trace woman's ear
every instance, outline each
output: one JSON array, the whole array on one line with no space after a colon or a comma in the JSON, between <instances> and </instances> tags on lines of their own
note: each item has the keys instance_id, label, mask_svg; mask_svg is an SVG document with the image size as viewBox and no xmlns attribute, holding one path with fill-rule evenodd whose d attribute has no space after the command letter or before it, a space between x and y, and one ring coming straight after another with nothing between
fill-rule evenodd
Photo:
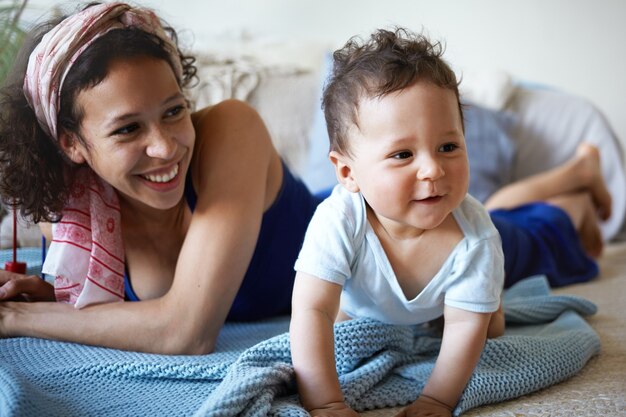
<instances>
[{"instance_id":1,"label":"woman's ear","mask_svg":"<svg viewBox=\"0 0 626 417\"><path fill-rule=\"evenodd\" d=\"M61 131L59 135L59 144L61 149L66 156L73 162L78 165L82 164L86 162L85 153L85 149L73 133L69 133L65 131Z\"/></svg>"},{"instance_id":2,"label":"woman's ear","mask_svg":"<svg viewBox=\"0 0 626 417\"><path fill-rule=\"evenodd\" d=\"M331 162L334 166L336 175L338 182L342 184L348 191L353 192L358 192L360 189L354 177L354 173L351 167L351 159L348 157L336 151L331 151L329 154L329 158Z\"/></svg>"}]
</instances>

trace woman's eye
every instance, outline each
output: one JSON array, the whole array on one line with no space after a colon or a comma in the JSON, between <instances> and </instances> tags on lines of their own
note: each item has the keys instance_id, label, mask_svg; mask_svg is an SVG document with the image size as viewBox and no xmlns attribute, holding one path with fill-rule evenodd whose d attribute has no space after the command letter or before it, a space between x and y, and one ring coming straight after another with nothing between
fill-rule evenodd
<instances>
[{"instance_id":1,"label":"woman's eye","mask_svg":"<svg viewBox=\"0 0 626 417\"><path fill-rule=\"evenodd\" d=\"M412 157L412 153L408 151L404 151L394 154L393 157L395 159L407 159L411 157Z\"/></svg>"},{"instance_id":2,"label":"woman's eye","mask_svg":"<svg viewBox=\"0 0 626 417\"><path fill-rule=\"evenodd\" d=\"M457 145L453 143L449 143L441 146L440 149L441 152L451 152L458 148L458 145Z\"/></svg>"},{"instance_id":3,"label":"woman's eye","mask_svg":"<svg viewBox=\"0 0 626 417\"><path fill-rule=\"evenodd\" d=\"M128 125L118 129L113 132L113 135L127 135L132 133L138 129L139 128L138 124L134 123Z\"/></svg>"},{"instance_id":4,"label":"woman's eye","mask_svg":"<svg viewBox=\"0 0 626 417\"><path fill-rule=\"evenodd\" d=\"M172 117L177 115L181 113L186 107L183 105L178 105L174 107L169 109L168 109L165 115L167 117Z\"/></svg>"}]
</instances>

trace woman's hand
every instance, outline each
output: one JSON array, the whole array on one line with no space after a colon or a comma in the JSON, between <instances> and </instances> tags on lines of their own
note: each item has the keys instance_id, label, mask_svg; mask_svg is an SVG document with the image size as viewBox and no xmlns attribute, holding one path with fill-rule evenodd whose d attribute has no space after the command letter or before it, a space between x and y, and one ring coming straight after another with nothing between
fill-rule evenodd
<instances>
[{"instance_id":1,"label":"woman's hand","mask_svg":"<svg viewBox=\"0 0 626 417\"><path fill-rule=\"evenodd\" d=\"M451 408L435 399L424 396L420 396L418 399L408 406L403 409L396 417L451 417Z\"/></svg>"},{"instance_id":2,"label":"woman's hand","mask_svg":"<svg viewBox=\"0 0 626 417\"><path fill-rule=\"evenodd\" d=\"M29 302L44 301L55 301L54 286L37 276L33 275L27 275L19 274L3 270L0 270L0 301L25 301Z\"/></svg>"}]
</instances>

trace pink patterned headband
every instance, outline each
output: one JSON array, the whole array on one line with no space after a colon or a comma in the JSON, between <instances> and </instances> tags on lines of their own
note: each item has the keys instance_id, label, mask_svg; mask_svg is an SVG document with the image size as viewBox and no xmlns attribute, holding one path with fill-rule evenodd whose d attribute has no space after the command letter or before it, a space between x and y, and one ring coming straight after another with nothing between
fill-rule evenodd
<instances>
[{"instance_id":1,"label":"pink patterned headband","mask_svg":"<svg viewBox=\"0 0 626 417\"><path fill-rule=\"evenodd\" d=\"M89 7L67 18L48 32L30 55L23 88L27 100L34 111L41 127L54 139L58 139L57 121L60 104L60 93L66 76L76 59L98 38L112 29L135 27L158 37L164 41L166 50L171 56L177 78L182 79L182 65L179 58L176 46L165 32L157 16L151 10L135 8L123 3L108 3Z\"/></svg>"}]
</instances>

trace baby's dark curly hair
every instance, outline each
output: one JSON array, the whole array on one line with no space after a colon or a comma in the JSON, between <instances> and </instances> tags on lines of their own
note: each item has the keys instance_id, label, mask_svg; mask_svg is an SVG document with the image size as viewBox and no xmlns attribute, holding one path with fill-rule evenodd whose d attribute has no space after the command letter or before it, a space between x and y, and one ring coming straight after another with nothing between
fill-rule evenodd
<instances>
[{"instance_id":1,"label":"baby's dark curly hair","mask_svg":"<svg viewBox=\"0 0 626 417\"><path fill-rule=\"evenodd\" d=\"M75 165L71 163L61 150L56 140L49 137L41 128L33 110L28 103L22 90L29 56L45 34L65 18L60 18L40 25L32 31L18 55L11 74L0 91L0 193L3 203L17 208L21 215L35 222L44 221L54 222L60 220L62 209L66 203ZM57 131L65 130L86 145L81 138L80 130L83 113L75 101L79 93L96 85L106 78L111 63L116 60L140 57L151 57L167 61L173 69L172 59L165 46L165 42L156 36L136 28L113 29L95 40L77 59L66 76L61 92ZM178 45L177 34L172 28L164 24L164 28L177 47L183 70L182 78L178 82L181 88L188 87L196 77L195 58L182 53Z\"/></svg>"},{"instance_id":2,"label":"baby's dark curly hair","mask_svg":"<svg viewBox=\"0 0 626 417\"><path fill-rule=\"evenodd\" d=\"M333 53L333 70L324 88L322 104L327 124L330 141L330 149L348 155L350 151L347 134L351 125L358 125L358 111L360 99L365 98L381 97L393 92L401 90L421 81L431 82L439 87L452 90L456 96L462 121L463 113L459 98L458 83L454 72L442 58L444 50L440 42L433 43L423 34L415 34L403 28L397 28L393 31L382 29L375 31L366 42L359 37L353 37L340 49Z\"/></svg>"}]
</instances>

